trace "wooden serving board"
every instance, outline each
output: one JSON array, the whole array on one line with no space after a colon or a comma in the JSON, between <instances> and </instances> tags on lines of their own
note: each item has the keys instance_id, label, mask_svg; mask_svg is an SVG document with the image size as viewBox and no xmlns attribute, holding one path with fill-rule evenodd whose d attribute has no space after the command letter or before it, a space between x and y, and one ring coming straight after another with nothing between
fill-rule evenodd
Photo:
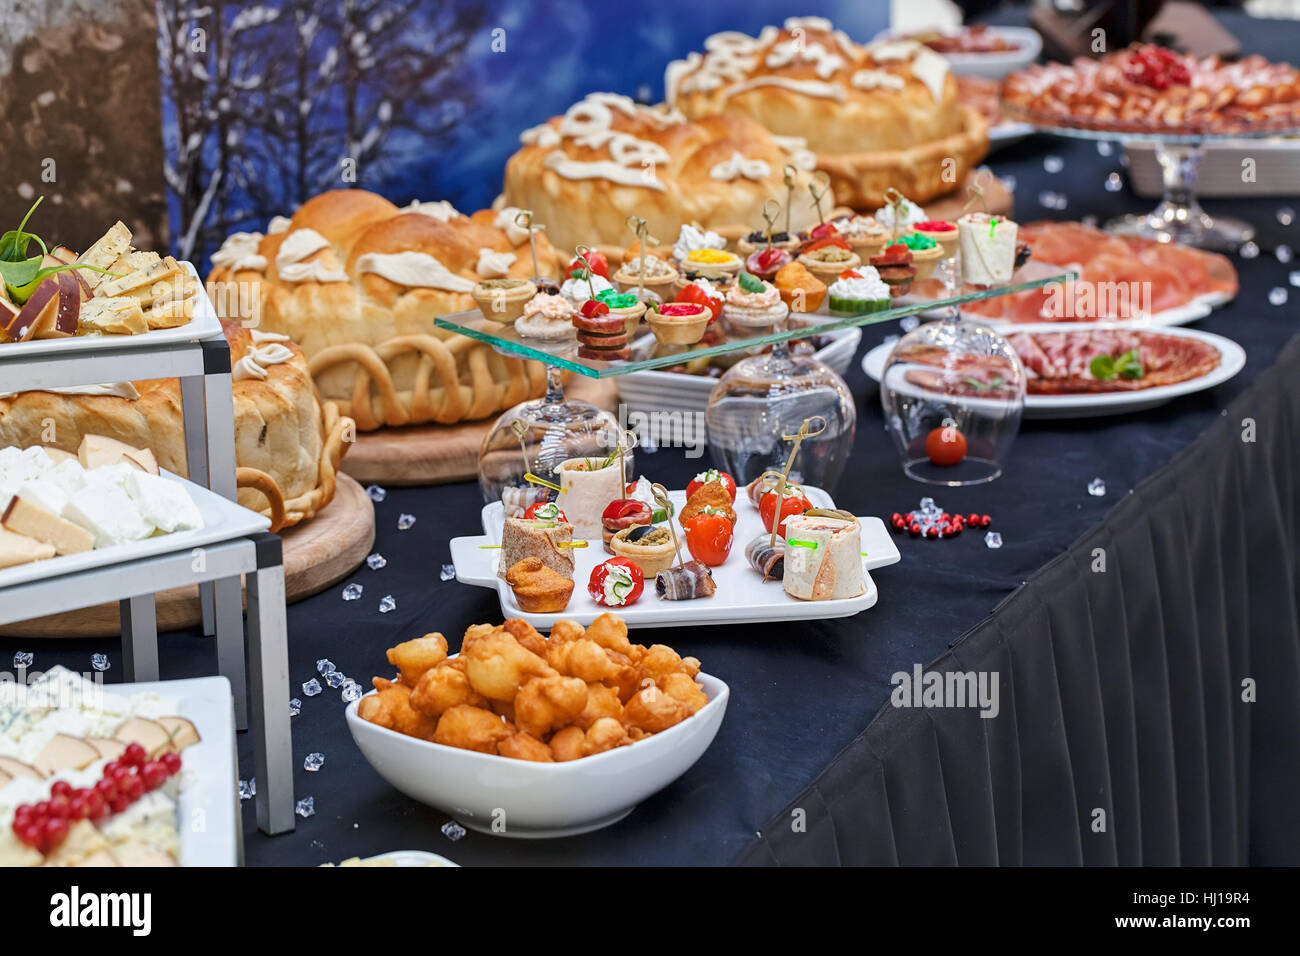
<instances>
[{"instance_id":1,"label":"wooden serving board","mask_svg":"<svg viewBox=\"0 0 1300 956\"><path fill-rule=\"evenodd\" d=\"M339 474L334 500L313 518L282 532L287 601L291 603L312 595L336 583L354 570L371 551L375 534L373 505L363 488L347 475ZM0 635L12 637L98 637L117 636L120 632L119 608L115 603L60 613L0 627ZM157 628L161 632L199 626L201 618L197 586L163 591L156 595Z\"/></svg>"},{"instance_id":2,"label":"wooden serving board","mask_svg":"<svg viewBox=\"0 0 1300 956\"><path fill-rule=\"evenodd\" d=\"M477 479L479 446L495 422L494 418L451 426L433 424L381 429L373 432L361 432L341 464L341 469L363 484L374 483L397 486L438 484ZM617 389L611 379L599 379L573 374L566 383L565 392L568 397L583 400L612 411L617 403Z\"/></svg>"}]
</instances>

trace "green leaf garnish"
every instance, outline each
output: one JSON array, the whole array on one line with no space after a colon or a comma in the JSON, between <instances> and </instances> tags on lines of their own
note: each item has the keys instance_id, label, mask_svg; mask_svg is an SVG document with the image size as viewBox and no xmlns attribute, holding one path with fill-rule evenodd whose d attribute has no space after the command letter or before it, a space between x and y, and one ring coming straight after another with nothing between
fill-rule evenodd
<instances>
[{"instance_id":1,"label":"green leaf garnish","mask_svg":"<svg viewBox=\"0 0 1300 956\"><path fill-rule=\"evenodd\" d=\"M748 293L755 294L762 293L765 289L765 285L762 280L745 271L740 271L738 278L738 283L742 290Z\"/></svg>"},{"instance_id":2,"label":"green leaf garnish","mask_svg":"<svg viewBox=\"0 0 1300 956\"><path fill-rule=\"evenodd\" d=\"M38 198L28 211L17 229L0 234L0 275L11 301L18 305L25 303L47 278L56 273L72 269L89 269L108 275L118 275L105 269L82 264L71 263L48 267L41 267L44 255L48 255L48 248L39 236L24 231L27 222L43 200L43 196ZM30 245L34 240L41 249L43 254L29 257L27 253Z\"/></svg>"},{"instance_id":3,"label":"green leaf garnish","mask_svg":"<svg viewBox=\"0 0 1300 956\"><path fill-rule=\"evenodd\" d=\"M36 239L41 246L43 253L47 252L43 243L34 235L24 232L24 228L34 212L44 199L41 195L29 209L17 229L6 232L0 237L0 260L14 262L27 259L27 249L31 240Z\"/></svg>"},{"instance_id":4,"label":"green leaf garnish","mask_svg":"<svg viewBox=\"0 0 1300 956\"><path fill-rule=\"evenodd\" d=\"M1145 374L1138 351L1133 349L1116 358L1106 354L1095 356L1089 364L1089 370L1093 377L1100 381L1111 381L1118 377L1130 380L1139 379Z\"/></svg>"},{"instance_id":5,"label":"green leaf garnish","mask_svg":"<svg viewBox=\"0 0 1300 956\"><path fill-rule=\"evenodd\" d=\"M12 284L6 275L6 286L12 301L16 304L25 303L47 278L54 274L64 271L75 269L88 269L108 275L118 275L108 270L83 264L73 264L37 268L34 277L27 282L19 285ZM41 257L33 257L39 266ZM34 260L30 259L20 265L26 265ZM6 272L1 266L0 273Z\"/></svg>"}]
</instances>

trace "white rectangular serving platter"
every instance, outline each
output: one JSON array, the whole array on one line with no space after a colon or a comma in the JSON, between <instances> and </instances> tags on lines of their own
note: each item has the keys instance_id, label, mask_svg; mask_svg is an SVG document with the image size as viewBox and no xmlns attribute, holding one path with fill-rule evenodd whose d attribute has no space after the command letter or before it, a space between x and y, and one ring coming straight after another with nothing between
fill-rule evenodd
<instances>
[{"instance_id":1,"label":"white rectangular serving platter","mask_svg":"<svg viewBox=\"0 0 1300 956\"><path fill-rule=\"evenodd\" d=\"M237 778L233 718L233 702L229 681L223 676L103 686L105 692L130 696L141 693L151 693L178 700L178 715L193 721L201 741L184 751L182 774L195 776L179 793L177 807L180 847L179 864L188 867L238 866L239 832Z\"/></svg>"},{"instance_id":2,"label":"white rectangular serving platter","mask_svg":"<svg viewBox=\"0 0 1300 956\"><path fill-rule=\"evenodd\" d=\"M711 570L717 588L713 597L684 601L670 601L657 598L652 580L646 581L644 594L632 605L613 609L594 602L586 590L593 567L610 558L600 539L593 539L585 549L575 549L574 591L567 607L560 613L532 614L521 611L508 584L497 575L499 548L483 547L501 543L505 515L500 501L487 504L481 513L485 535L453 538L449 544L458 582L497 590L503 616L524 618L540 630L548 630L559 620L572 619L585 626L609 610L623 618L630 628L654 626L722 625L758 621L768 622L846 617L871 608L878 600L878 589L868 572L865 592L853 598L822 601L804 601L787 595L778 579L764 582L745 560L745 545L764 532L761 517L741 488L736 499L737 524L733 547L727 562ZM892 537L879 517L860 517L864 572L897 563L901 556ZM822 489L805 487L803 491L816 508L834 508L831 497ZM669 493L678 514L686 502L684 490ZM680 526L672 519L681 545L683 561L691 559Z\"/></svg>"},{"instance_id":3,"label":"white rectangular serving platter","mask_svg":"<svg viewBox=\"0 0 1300 956\"><path fill-rule=\"evenodd\" d=\"M122 563L200 547L268 530L271 524L267 517L244 508L201 486L166 471L161 471L164 477L184 484L204 519L204 528L155 536L139 541L95 549L80 554L59 556L0 570L0 591L7 587Z\"/></svg>"},{"instance_id":4,"label":"white rectangular serving platter","mask_svg":"<svg viewBox=\"0 0 1300 956\"><path fill-rule=\"evenodd\" d=\"M1071 323L1017 324L1003 329L1005 334L1059 331L1078 332L1100 328L1113 329L1133 328L1166 335L1194 338L1212 345L1220 352L1220 364L1205 375L1174 384L1133 391L1055 395L1025 395L1024 418L1058 419L1095 417L1136 412L1156 407L1178 397L1215 387L1231 379L1245 366L1246 356L1241 346L1226 337L1199 330L1174 327L1153 327L1148 323L1133 323ZM873 380L879 382L895 343L884 343L866 352L862 360L863 371ZM907 382L899 388L924 399L929 394ZM965 398L962 402L977 408L982 404L979 398Z\"/></svg>"},{"instance_id":5,"label":"white rectangular serving platter","mask_svg":"<svg viewBox=\"0 0 1300 956\"><path fill-rule=\"evenodd\" d=\"M0 344L0 357L19 356L23 359L56 355L65 356L69 353L91 353L130 348L146 348L207 339L222 334L221 324L201 282L196 296L195 313L189 322L176 328L155 330L135 335L90 335ZM199 278L194 266L187 261L180 264L195 278Z\"/></svg>"}]
</instances>

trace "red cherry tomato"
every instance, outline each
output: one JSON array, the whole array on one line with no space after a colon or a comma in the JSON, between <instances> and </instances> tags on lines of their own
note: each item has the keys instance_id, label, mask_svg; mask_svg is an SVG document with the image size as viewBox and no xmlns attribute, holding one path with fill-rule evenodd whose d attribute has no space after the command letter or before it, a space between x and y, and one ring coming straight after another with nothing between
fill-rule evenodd
<instances>
[{"instance_id":1,"label":"red cherry tomato","mask_svg":"<svg viewBox=\"0 0 1300 956\"><path fill-rule=\"evenodd\" d=\"M777 532L779 536L784 536L786 519L791 516L798 515L813 507L812 503L799 492L788 494L781 502L781 512ZM765 530L771 532L776 511L778 496L775 490L767 492L761 499L759 507Z\"/></svg>"},{"instance_id":2,"label":"red cherry tomato","mask_svg":"<svg viewBox=\"0 0 1300 956\"><path fill-rule=\"evenodd\" d=\"M673 301L679 303L684 303L708 307L712 313L710 324L717 321L722 311L724 299L720 296L711 296L701 287L694 283L688 283L676 296Z\"/></svg>"},{"instance_id":3,"label":"red cherry tomato","mask_svg":"<svg viewBox=\"0 0 1300 956\"><path fill-rule=\"evenodd\" d=\"M727 491L733 504L737 494L737 487L734 477L726 472L715 469L710 469L697 475L687 484L686 495L688 501L705 484L712 481L719 481Z\"/></svg>"},{"instance_id":4,"label":"red cherry tomato","mask_svg":"<svg viewBox=\"0 0 1300 956\"><path fill-rule=\"evenodd\" d=\"M556 520L567 523L568 519L564 512L555 506L553 502L545 501L530 504L525 512L524 519L529 519L542 518L548 520ZM540 509L547 509L547 511L541 515L537 514ZM554 515L551 515L549 510L554 506Z\"/></svg>"},{"instance_id":5,"label":"red cherry tomato","mask_svg":"<svg viewBox=\"0 0 1300 956\"><path fill-rule=\"evenodd\" d=\"M694 558L711 567L719 566L727 560L732 547L734 536L734 526L725 514L705 509L695 514L684 525L685 535L689 551Z\"/></svg>"},{"instance_id":6,"label":"red cherry tomato","mask_svg":"<svg viewBox=\"0 0 1300 956\"><path fill-rule=\"evenodd\" d=\"M602 315L609 314L611 310L607 303L596 299L588 299L582 303L580 310L582 315L587 318L593 318Z\"/></svg>"},{"instance_id":7,"label":"red cherry tomato","mask_svg":"<svg viewBox=\"0 0 1300 956\"><path fill-rule=\"evenodd\" d=\"M610 278L608 258L602 253L594 250L586 254L586 258L594 273L606 279ZM585 270L582 260L575 257L566 270L566 274L570 275L576 270Z\"/></svg>"},{"instance_id":8,"label":"red cherry tomato","mask_svg":"<svg viewBox=\"0 0 1300 956\"><path fill-rule=\"evenodd\" d=\"M837 232L837 227L832 223L824 222L812 227L809 233L810 238L817 240L824 238L836 236Z\"/></svg>"},{"instance_id":9,"label":"red cherry tomato","mask_svg":"<svg viewBox=\"0 0 1300 956\"><path fill-rule=\"evenodd\" d=\"M644 575L640 567L628 558L616 557L599 564L593 569L588 586L588 593L598 605L620 607L632 604L640 597L644 589ZM606 594L606 585L612 575L614 580L610 585L611 594Z\"/></svg>"},{"instance_id":10,"label":"red cherry tomato","mask_svg":"<svg viewBox=\"0 0 1300 956\"><path fill-rule=\"evenodd\" d=\"M947 425L932 430L926 438L925 447L927 455L934 465L942 467L955 466L963 460L967 451L967 443L965 438L955 426Z\"/></svg>"}]
</instances>

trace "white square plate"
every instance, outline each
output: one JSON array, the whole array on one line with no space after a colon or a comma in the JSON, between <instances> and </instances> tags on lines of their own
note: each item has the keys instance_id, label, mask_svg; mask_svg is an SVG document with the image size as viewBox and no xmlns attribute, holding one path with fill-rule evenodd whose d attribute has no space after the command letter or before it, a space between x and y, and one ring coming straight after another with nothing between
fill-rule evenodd
<instances>
[{"instance_id":1,"label":"white square plate","mask_svg":"<svg viewBox=\"0 0 1300 956\"><path fill-rule=\"evenodd\" d=\"M575 549L574 592L564 612L547 614L526 613L520 609L508 584L496 575L499 548L483 547L501 543L505 515L500 501L485 505L481 516L486 535L451 539L451 552L458 582L497 589L503 616L524 618L540 630L548 630L560 619L573 619L586 626L606 610L619 614L630 628L653 626L719 625L745 622L836 618L854 615L875 605L879 592L868 572L865 592L853 598L808 602L788 596L778 580L763 581L744 558L745 545L764 531L758 511L741 488L736 500L737 523L733 548L727 562L711 571L718 590L712 597L685 601L666 601L655 596L653 582L647 580L644 594L632 605L613 609L593 602L586 589L593 567L611 557L597 538L584 549ZM865 572L899 562L901 554L881 519L863 516L861 538ZM804 492L816 508L834 508L831 497L821 489L804 487ZM678 513L685 504L685 491L673 491L669 495ZM690 557L675 517L674 527L681 542L684 561Z\"/></svg>"}]
</instances>

